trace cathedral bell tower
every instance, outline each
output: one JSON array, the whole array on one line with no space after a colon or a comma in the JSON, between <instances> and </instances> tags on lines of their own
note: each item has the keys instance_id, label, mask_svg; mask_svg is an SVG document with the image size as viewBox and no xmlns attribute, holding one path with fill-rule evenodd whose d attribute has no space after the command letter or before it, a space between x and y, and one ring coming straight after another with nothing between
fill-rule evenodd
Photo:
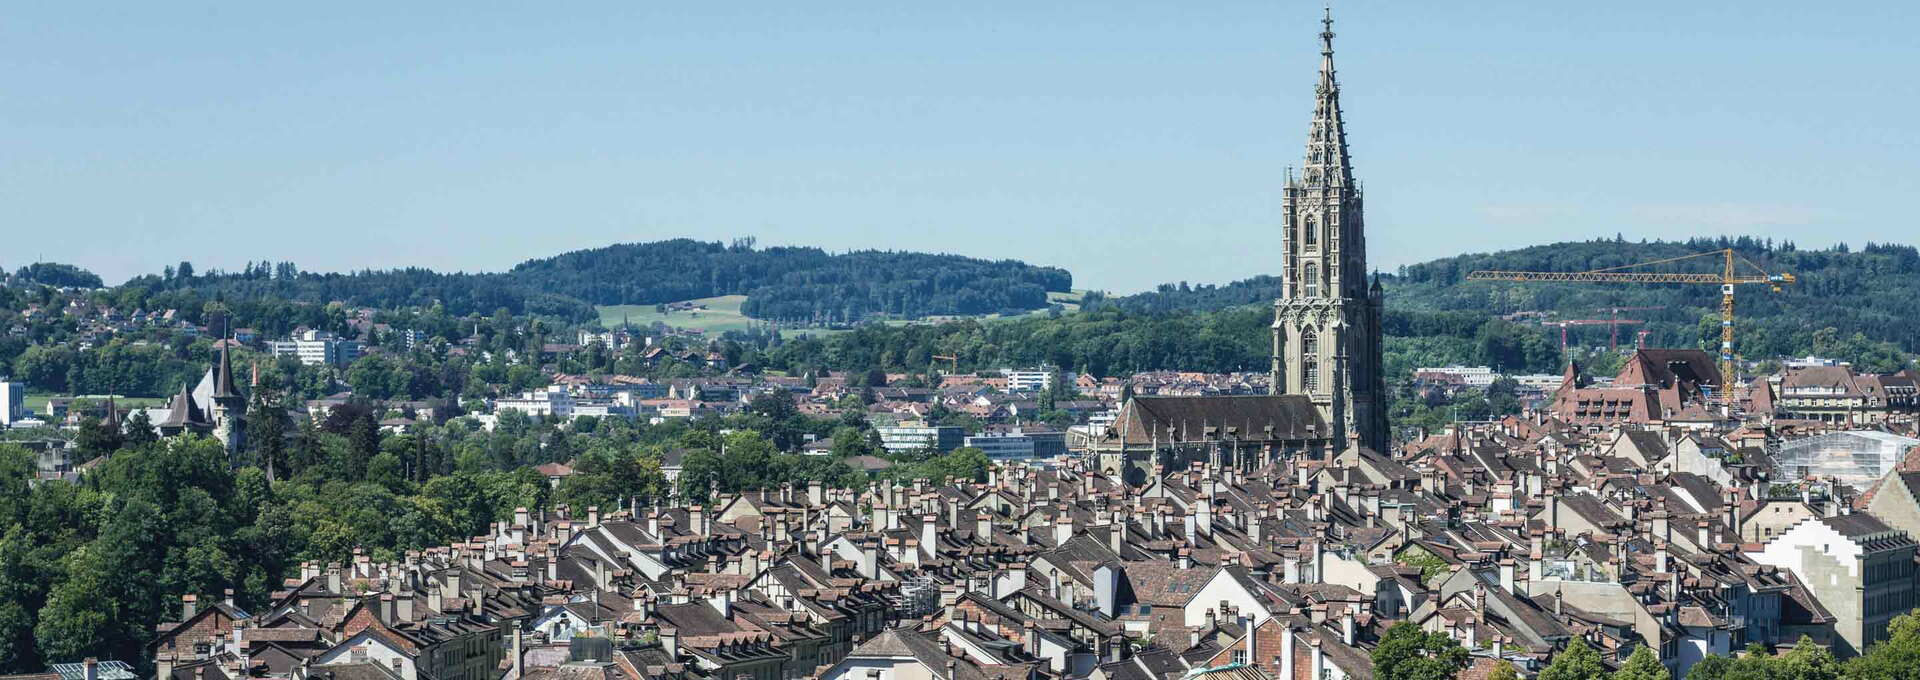
<instances>
[{"instance_id":1,"label":"cathedral bell tower","mask_svg":"<svg viewBox=\"0 0 1920 680\"><path fill-rule=\"evenodd\" d=\"M1321 34L1322 57L1304 163L1298 177L1289 171L1283 193L1283 261L1281 298L1275 302L1272 357L1272 391L1276 394L1308 395L1327 422L1337 449L1356 444L1385 452L1388 444L1381 336L1382 292L1377 279L1367 278L1362 192L1353 178L1334 67L1330 9Z\"/></svg>"}]
</instances>

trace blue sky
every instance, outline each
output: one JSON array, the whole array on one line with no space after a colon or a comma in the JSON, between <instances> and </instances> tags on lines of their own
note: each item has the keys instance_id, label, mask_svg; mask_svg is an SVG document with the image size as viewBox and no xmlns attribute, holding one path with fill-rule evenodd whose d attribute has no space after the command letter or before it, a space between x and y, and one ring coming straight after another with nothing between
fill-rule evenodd
<instances>
[{"instance_id":1,"label":"blue sky","mask_svg":"<svg viewBox=\"0 0 1920 680\"><path fill-rule=\"evenodd\" d=\"M323 271L404 265L484 271L564 250L671 237L939 251L1067 266L1083 286L1130 292L1164 281L1222 282L1273 270L1280 177L1299 160L1311 106L1319 2L742 2L472 3L39 3L10 7L0 22L0 266L17 267L38 257L88 266L115 282L187 258L203 270L269 258ZM1371 258L1382 269L1450 254L1569 239L1749 234L1820 244L1920 240L1910 201L1920 193L1919 3L1699 2L1337 2L1338 59L1357 174L1367 186Z\"/></svg>"}]
</instances>

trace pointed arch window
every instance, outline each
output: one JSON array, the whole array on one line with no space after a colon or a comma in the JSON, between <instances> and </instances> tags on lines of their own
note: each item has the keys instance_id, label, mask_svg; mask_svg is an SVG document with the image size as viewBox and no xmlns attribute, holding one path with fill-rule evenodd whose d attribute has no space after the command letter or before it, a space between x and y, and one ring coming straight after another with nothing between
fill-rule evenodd
<instances>
[{"instance_id":1,"label":"pointed arch window","mask_svg":"<svg viewBox=\"0 0 1920 680\"><path fill-rule=\"evenodd\" d=\"M1319 391L1319 351L1317 335L1313 329L1306 329L1301 336L1301 365L1302 385L1305 391L1312 392Z\"/></svg>"},{"instance_id":2,"label":"pointed arch window","mask_svg":"<svg viewBox=\"0 0 1920 680\"><path fill-rule=\"evenodd\" d=\"M1302 283L1303 297L1318 297L1320 293L1320 271L1317 263L1308 263L1303 266Z\"/></svg>"},{"instance_id":3,"label":"pointed arch window","mask_svg":"<svg viewBox=\"0 0 1920 680\"><path fill-rule=\"evenodd\" d=\"M1304 244L1309 247L1316 247L1318 242L1317 227L1317 221L1314 216L1309 215L1304 218Z\"/></svg>"}]
</instances>

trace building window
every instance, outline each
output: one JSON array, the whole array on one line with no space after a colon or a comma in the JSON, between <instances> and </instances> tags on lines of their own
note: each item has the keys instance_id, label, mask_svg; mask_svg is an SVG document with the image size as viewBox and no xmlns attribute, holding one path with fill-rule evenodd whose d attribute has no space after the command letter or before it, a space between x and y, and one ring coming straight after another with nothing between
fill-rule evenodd
<instances>
[{"instance_id":1,"label":"building window","mask_svg":"<svg viewBox=\"0 0 1920 680\"><path fill-rule=\"evenodd\" d=\"M1317 246L1318 240L1318 235L1317 222L1313 216L1310 215L1305 217L1304 234L1304 244L1308 247L1313 247Z\"/></svg>"},{"instance_id":2,"label":"building window","mask_svg":"<svg viewBox=\"0 0 1920 680\"><path fill-rule=\"evenodd\" d=\"M1301 344L1302 384L1305 390L1310 392L1319 390L1319 355L1317 335L1312 329L1308 329L1302 333Z\"/></svg>"},{"instance_id":3,"label":"building window","mask_svg":"<svg viewBox=\"0 0 1920 680\"><path fill-rule=\"evenodd\" d=\"M1234 650L1231 654L1231 663L1238 664L1246 664L1248 660L1248 655L1246 651L1242 650Z\"/></svg>"},{"instance_id":4,"label":"building window","mask_svg":"<svg viewBox=\"0 0 1920 680\"><path fill-rule=\"evenodd\" d=\"M1302 284L1304 297L1318 297L1320 288L1320 272L1316 263L1308 263L1303 267Z\"/></svg>"}]
</instances>

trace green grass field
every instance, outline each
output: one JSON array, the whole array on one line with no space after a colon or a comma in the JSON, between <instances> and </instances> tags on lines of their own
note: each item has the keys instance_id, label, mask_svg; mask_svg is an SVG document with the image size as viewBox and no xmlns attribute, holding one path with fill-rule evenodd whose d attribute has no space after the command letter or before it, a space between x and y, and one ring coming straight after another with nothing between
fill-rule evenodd
<instances>
[{"instance_id":1,"label":"green grass field","mask_svg":"<svg viewBox=\"0 0 1920 680\"><path fill-rule=\"evenodd\" d=\"M740 313L740 307L747 297L743 295L729 295L688 301L693 303L707 305L705 310L659 312L654 305L610 305L597 307L603 327L615 328L625 320L638 327L650 326L657 321L676 328L699 330L715 335L729 331L744 331L757 323Z\"/></svg>"},{"instance_id":2,"label":"green grass field","mask_svg":"<svg viewBox=\"0 0 1920 680\"><path fill-rule=\"evenodd\" d=\"M686 301L707 306L702 310L658 312L654 305L605 305L597 307L602 325L609 328L618 327L624 320L638 327L647 327L657 321L676 328L702 331L715 336L728 331L745 331L757 322L741 313L741 306L747 297L743 295L729 295ZM1077 290L1068 293L1054 292L1047 293L1049 302L1061 304L1067 313L1079 312L1079 302L1087 291ZM781 330L783 336L802 334L827 334L839 331L823 329L788 329ZM1046 314L1048 310L1042 309L1020 315L985 315L977 318L991 319L1012 318ZM906 325L914 321L897 320L886 322L891 325ZM953 317L930 317L922 321L938 322Z\"/></svg>"},{"instance_id":3,"label":"green grass field","mask_svg":"<svg viewBox=\"0 0 1920 680\"><path fill-rule=\"evenodd\" d=\"M158 397L136 397L116 396L115 401L116 406L122 408L142 408L164 406L168 398ZM45 415L46 405L50 399L58 397L67 397L71 395L37 394L29 394L24 397L24 407L29 411L36 414ZM93 395L87 395L90 399Z\"/></svg>"}]
</instances>

